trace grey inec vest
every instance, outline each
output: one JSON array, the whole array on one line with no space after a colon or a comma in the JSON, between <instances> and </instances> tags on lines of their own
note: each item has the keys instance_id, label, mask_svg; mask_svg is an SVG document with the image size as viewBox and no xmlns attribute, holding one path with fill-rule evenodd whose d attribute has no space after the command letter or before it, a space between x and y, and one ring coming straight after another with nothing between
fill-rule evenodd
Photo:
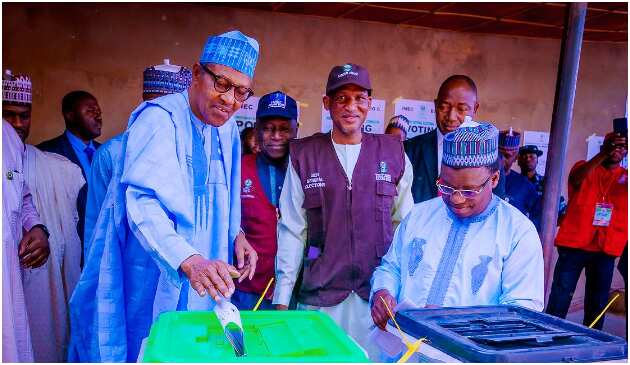
<instances>
[{"instance_id":1,"label":"grey inec vest","mask_svg":"<svg viewBox=\"0 0 630 365\"><path fill-rule=\"evenodd\" d=\"M370 280L374 271L389 248L393 237L391 211L397 191L396 187L403 175L405 162L402 142L394 136L363 133L361 150L353 174L351 185L335 152L330 133L318 134L291 142L290 153L292 164L300 179L305 196L303 205L307 218L307 240L304 261L303 279L298 296L298 302L310 305L328 307L340 304L353 290L367 302L370 292Z\"/></svg>"}]
</instances>

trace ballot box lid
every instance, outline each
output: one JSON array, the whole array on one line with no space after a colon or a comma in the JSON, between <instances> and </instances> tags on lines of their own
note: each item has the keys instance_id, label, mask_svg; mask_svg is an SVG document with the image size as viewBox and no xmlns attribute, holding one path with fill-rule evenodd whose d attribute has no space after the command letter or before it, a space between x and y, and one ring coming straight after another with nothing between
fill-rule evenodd
<instances>
[{"instance_id":1,"label":"ballot box lid","mask_svg":"<svg viewBox=\"0 0 630 365\"><path fill-rule=\"evenodd\" d=\"M221 325L214 312L208 311L178 311L162 313L152 326L142 362L198 362L213 363L256 362L260 363L335 362L368 362L367 357L363 351L326 313L314 311L240 311L247 356L237 357L225 336Z\"/></svg>"},{"instance_id":2,"label":"ballot box lid","mask_svg":"<svg viewBox=\"0 0 630 365\"><path fill-rule=\"evenodd\" d=\"M624 339L549 315L518 306L500 305L429 309L412 309L399 311L396 315L396 319L403 331L416 338L426 338L433 347L453 357L466 362L586 362L614 360L627 358L627 344Z\"/></svg>"}]
</instances>

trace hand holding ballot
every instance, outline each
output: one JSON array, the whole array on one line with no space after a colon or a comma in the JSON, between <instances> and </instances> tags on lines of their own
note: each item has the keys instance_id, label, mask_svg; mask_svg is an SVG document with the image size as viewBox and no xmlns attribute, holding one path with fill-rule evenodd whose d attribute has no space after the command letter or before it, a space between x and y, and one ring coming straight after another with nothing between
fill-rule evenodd
<instances>
[{"instance_id":1,"label":"hand holding ballot","mask_svg":"<svg viewBox=\"0 0 630 365\"><path fill-rule=\"evenodd\" d=\"M232 279L240 277L240 273L235 267L220 260L209 260L204 258L200 255L194 255L184 260L180 267L190 281L191 286L200 296L204 296L207 292L216 302L219 298L219 293L228 299L234 292L235 287Z\"/></svg>"}]
</instances>

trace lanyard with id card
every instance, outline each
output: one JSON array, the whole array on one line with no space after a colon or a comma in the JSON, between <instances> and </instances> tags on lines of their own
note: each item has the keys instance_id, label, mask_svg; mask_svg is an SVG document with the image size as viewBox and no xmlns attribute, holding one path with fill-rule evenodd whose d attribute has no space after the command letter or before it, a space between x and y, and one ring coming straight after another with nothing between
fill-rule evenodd
<instances>
[{"instance_id":1,"label":"lanyard with id card","mask_svg":"<svg viewBox=\"0 0 630 365\"><path fill-rule=\"evenodd\" d=\"M594 216L593 223L594 226L604 227L608 227L610 225L613 209L613 205L606 202L606 196L607 196L612 184L616 179L614 175L611 178L605 189L602 185L601 176L599 180L598 178L598 183L602 198L601 202L596 203Z\"/></svg>"},{"instance_id":2,"label":"lanyard with id card","mask_svg":"<svg viewBox=\"0 0 630 365\"><path fill-rule=\"evenodd\" d=\"M596 203L596 207L595 212L593 223L594 226L606 227L609 226L611 220L613 208L613 204L600 202L601 203Z\"/></svg>"}]
</instances>

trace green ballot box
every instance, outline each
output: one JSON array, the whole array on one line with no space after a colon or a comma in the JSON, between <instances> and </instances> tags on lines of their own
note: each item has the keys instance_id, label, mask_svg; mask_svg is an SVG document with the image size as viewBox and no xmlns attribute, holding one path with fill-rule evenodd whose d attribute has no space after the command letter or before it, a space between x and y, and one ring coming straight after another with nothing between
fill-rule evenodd
<instances>
[{"instance_id":1,"label":"green ballot box","mask_svg":"<svg viewBox=\"0 0 630 365\"><path fill-rule=\"evenodd\" d=\"M244 331L245 344L247 355L243 357L237 357L228 341L214 312L193 311L189 312L164 312L153 325L144 351L143 362L219 362L223 363L246 362L369 362L364 352L327 314L314 311L241 311L241 319Z\"/></svg>"}]
</instances>

